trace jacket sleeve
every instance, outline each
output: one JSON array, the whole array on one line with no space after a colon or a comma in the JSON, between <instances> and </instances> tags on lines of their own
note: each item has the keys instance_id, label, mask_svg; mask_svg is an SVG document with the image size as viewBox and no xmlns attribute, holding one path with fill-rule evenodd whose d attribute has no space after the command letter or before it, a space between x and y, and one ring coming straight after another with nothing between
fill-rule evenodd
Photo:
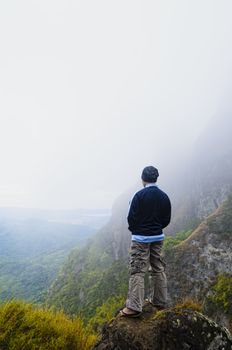
<instances>
[{"instance_id":1,"label":"jacket sleeve","mask_svg":"<svg viewBox=\"0 0 232 350\"><path fill-rule=\"evenodd\" d=\"M127 218L128 224L129 224L128 228L130 231L134 231L133 230L136 225L138 219L139 207L139 200L137 194L135 194L130 202L129 210Z\"/></svg>"},{"instance_id":2,"label":"jacket sleeve","mask_svg":"<svg viewBox=\"0 0 232 350\"><path fill-rule=\"evenodd\" d=\"M163 228L167 227L170 222L171 218L171 203L169 198L166 194L166 197L164 201L163 200L162 211L162 228Z\"/></svg>"}]
</instances>

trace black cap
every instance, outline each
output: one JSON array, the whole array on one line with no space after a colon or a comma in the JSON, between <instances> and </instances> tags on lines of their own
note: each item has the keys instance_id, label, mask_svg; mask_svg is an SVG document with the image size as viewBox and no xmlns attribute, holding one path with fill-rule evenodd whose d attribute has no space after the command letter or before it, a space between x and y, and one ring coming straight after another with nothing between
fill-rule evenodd
<instances>
[{"instance_id":1,"label":"black cap","mask_svg":"<svg viewBox=\"0 0 232 350\"><path fill-rule=\"evenodd\" d=\"M158 169L154 168L156 167L150 166L148 166L144 168L141 176L142 180L146 182L156 182L159 175Z\"/></svg>"}]
</instances>

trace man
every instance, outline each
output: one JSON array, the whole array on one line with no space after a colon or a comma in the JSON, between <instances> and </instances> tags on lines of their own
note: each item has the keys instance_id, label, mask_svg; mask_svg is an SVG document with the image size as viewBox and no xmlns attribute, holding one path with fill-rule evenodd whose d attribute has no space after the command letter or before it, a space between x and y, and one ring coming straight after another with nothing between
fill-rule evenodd
<instances>
[{"instance_id":1,"label":"man","mask_svg":"<svg viewBox=\"0 0 232 350\"><path fill-rule=\"evenodd\" d=\"M126 302L126 306L121 312L121 316L136 317L141 314L144 301L144 276L150 263L151 270L151 289L150 302L159 310L165 308L167 300L167 281L165 271L166 264L162 256L162 249L164 237L163 229L170 223L171 215L171 203L168 195L161 190L156 183L159 175L158 170L152 166L148 166L143 169L141 177L144 188L135 193L131 201L127 218L129 226L128 227L132 234L132 238L130 252L130 264L129 273L130 273L128 294Z\"/></svg>"}]
</instances>

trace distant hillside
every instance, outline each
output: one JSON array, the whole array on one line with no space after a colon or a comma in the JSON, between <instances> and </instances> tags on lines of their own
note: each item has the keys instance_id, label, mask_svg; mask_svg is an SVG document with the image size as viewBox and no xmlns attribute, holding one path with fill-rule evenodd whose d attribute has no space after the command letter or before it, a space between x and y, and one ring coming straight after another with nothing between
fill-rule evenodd
<instances>
[{"instance_id":1,"label":"distant hillside","mask_svg":"<svg viewBox=\"0 0 232 350\"><path fill-rule=\"evenodd\" d=\"M36 219L28 219L21 221L8 221L0 222L0 257L12 258L16 259L23 258L36 257L41 254L54 252L60 249L65 250L69 250L78 243L83 242L94 233L97 231L91 227L67 223L50 222Z\"/></svg>"},{"instance_id":2,"label":"distant hillside","mask_svg":"<svg viewBox=\"0 0 232 350\"><path fill-rule=\"evenodd\" d=\"M96 234L88 243L84 248L78 249L74 249L68 258L51 287L49 290L47 299L48 305L53 305L58 308L62 308L69 314L81 313L82 317L89 318L95 314L97 307L102 305L109 297L114 296L125 295L127 288L127 268L125 263L128 252L128 245L129 237L128 232L122 231L121 227L115 226L112 218L109 223ZM115 232L115 236L112 236L112 232Z\"/></svg>"},{"instance_id":3,"label":"distant hillside","mask_svg":"<svg viewBox=\"0 0 232 350\"><path fill-rule=\"evenodd\" d=\"M48 222L63 223L81 225L86 227L92 227L98 229L104 225L108 220L111 214L111 211L106 209L74 209L70 210L54 209L46 209L28 208L6 207L0 207L0 222L11 221L21 221L32 220L44 222Z\"/></svg>"},{"instance_id":4,"label":"distant hillside","mask_svg":"<svg viewBox=\"0 0 232 350\"><path fill-rule=\"evenodd\" d=\"M78 213L65 211L59 219L58 212L44 211L42 212L35 209L0 208L0 297L2 301L13 297L36 301L42 303L45 298L47 290L56 276L60 268L71 250L76 246L80 247L84 245L88 238L95 234L101 221L103 224L107 222L108 216L98 211L81 211L79 214L79 222L83 223L78 223Z\"/></svg>"},{"instance_id":5,"label":"distant hillside","mask_svg":"<svg viewBox=\"0 0 232 350\"><path fill-rule=\"evenodd\" d=\"M47 303L58 308L63 308L67 314L73 314L80 313L85 319L89 319L95 315L96 309L106 302L107 303L108 298L115 297L125 296L127 289L127 265L128 249L131 236L127 228L125 214L128 205L127 202L128 193L121 196L114 204L112 210L112 215L108 223L102 228L89 240L87 245L80 249L74 249L68 258L54 281L48 291Z\"/></svg>"}]
</instances>

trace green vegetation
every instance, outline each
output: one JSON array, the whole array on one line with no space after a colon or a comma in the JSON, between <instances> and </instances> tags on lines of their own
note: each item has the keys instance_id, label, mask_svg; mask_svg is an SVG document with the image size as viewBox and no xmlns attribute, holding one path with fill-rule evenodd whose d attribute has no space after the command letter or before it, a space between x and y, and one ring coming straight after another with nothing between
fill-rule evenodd
<instances>
[{"instance_id":1,"label":"green vegetation","mask_svg":"<svg viewBox=\"0 0 232 350\"><path fill-rule=\"evenodd\" d=\"M79 225L74 225L70 223L55 222L44 220L33 219L33 218L23 220L15 219L13 215L12 220L9 219L5 220L1 219L0 224L0 300L7 300L12 298L23 299L41 304L45 301L48 288L50 287L71 250L75 246L81 247L87 240L87 238L95 232L95 229L87 226Z\"/></svg>"},{"instance_id":2,"label":"green vegetation","mask_svg":"<svg viewBox=\"0 0 232 350\"><path fill-rule=\"evenodd\" d=\"M86 330L85 330L79 317L77 317L70 319L62 312L55 312L50 309L40 308L37 307L32 304L17 300L13 300L0 304L0 349L17 350L21 349L26 350L88 350L93 346L97 338Z\"/></svg>"},{"instance_id":3,"label":"green vegetation","mask_svg":"<svg viewBox=\"0 0 232 350\"><path fill-rule=\"evenodd\" d=\"M104 252L96 261L93 255L85 255L83 264L83 251L77 251L72 253L60 274L48 294L47 305L52 305L57 309L63 309L68 314L80 314L83 319L87 321L95 315L97 308L101 306L110 298L116 297L119 295L126 296L128 284L128 270L125 262L121 261L115 261L108 264L102 262L109 259Z\"/></svg>"},{"instance_id":4,"label":"green vegetation","mask_svg":"<svg viewBox=\"0 0 232 350\"><path fill-rule=\"evenodd\" d=\"M220 274L222 275L218 275L216 283L213 285L212 290L213 294L209 297L209 301L211 302L211 308L215 307L215 306L225 313L232 321L232 275L226 274Z\"/></svg>"},{"instance_id":5,"label":"green vegetation","mask_svg":"<svg viewBox=\"0 0 232 350\"><path fill-rule=\"evenodd\" d=\"M193 230L186 230L188 231L183 230L183 231L178 232L175 237L171 236L166 236L164 242L164 248L165 250L169 250L173 248L173 247L177 245L186 239L191 235L192 231Z\"/></svg>"},{"instance_id":6,"label":"green vegetation","mask_svg":"<svg viewBox=\"0 0 232 350\"><path fill-rule=\"evenodd\" d=\"M191 298L187 298L187 297L185 298L175 305L174 309L177 311L178 310L186 309L190 309L194 311L202 312L203 308L203 306L198 300Z\"/></svg>"},{"instance_id":7,"label":"green vegetation","mask_svg":"<svg viewBox=\"0 0 232 350\"><path fill-rule=\"evenodd\" d=\"M47 306L52 305L57 309L63 309L68 315L79 314L86 323L91 320L91 324L96 328L104 323L103 313L107 313L107 319L113 317L116 309L124 304L128 288L128 265L126 261L120 260L115 261L113 257L112 246L108 232L106 236L104 232L95 236L87 246L80 250L73 250L62 270L53 284L48 294L47 301ZM171 237L166 237L164 245L165 249L169 249L187 238L191 233L191 231L180 231L175 238ZM107 311L107 304L110 311ZM111 301L112 307L110 305Z\"/></svg>"},{"instance_id":8,"label":"green vegetation","mask_svg":"<svg viewBox=\"0 0 232 350\"><path fill-rule=\"evenodd\" d=\"M58 309L63 309L68 315L80 314L83 319L87 320L94 316L97 307L100 306L111 296L122 294L123 283L121 279L123 270L120 267L124 264L119 262L119 268L116 261L115 269L111 267L115 259L112 251L111 238L108 232L103 230L98 232L88 243L83 249L75 249L70 253L66 262L49 290L46 301L47 305L51 305Z\"/></svg>"},{"instance_id":9,"label":"green vegetation","mask_svg":"<svg viewBox=\"0 0 232 350\"><path fill-rule=\"evenodd\" d=\"M105 303L104 302L101 306L97 307L95 314L90 320L87 325L96 332L105 324L110 321L119 309L124 305L125 301L125 296L118 295L120 296L116 296L108 298Z\"/></svg>"},{"instance_id":10,"label":"green vegetation","mask_svg":"<svg viewBox=\"0 0 232 350\"><path fill-rule=\"evenodd\" d=\"M40 304L44 302L46 297L46 291L53 281L68 254L68 251L61 250L48 254L43 254L33 258L20 258L22 259L4 258L0 258L0 294L1 300L7 300L13 298L26 300L36 302Z\"/></svg>"},{"instance_id":11,"label":"green vegetation","mask_svg":"<svg viewBox=\"0 0 232 350\"><path fill-rule=\"evenodd\" d=\"M203 308L203 305L197 300L191 298L187 298L187 297L177 303L175 306L168 309L161 310L156 312L153 318L154 319L158 319L165 315L166 313L170 311L174 311L176 314L181 313L182 313L182 310L190 309L191 310L199 312L202 312Z\"/></svg>"}]
</instances>

